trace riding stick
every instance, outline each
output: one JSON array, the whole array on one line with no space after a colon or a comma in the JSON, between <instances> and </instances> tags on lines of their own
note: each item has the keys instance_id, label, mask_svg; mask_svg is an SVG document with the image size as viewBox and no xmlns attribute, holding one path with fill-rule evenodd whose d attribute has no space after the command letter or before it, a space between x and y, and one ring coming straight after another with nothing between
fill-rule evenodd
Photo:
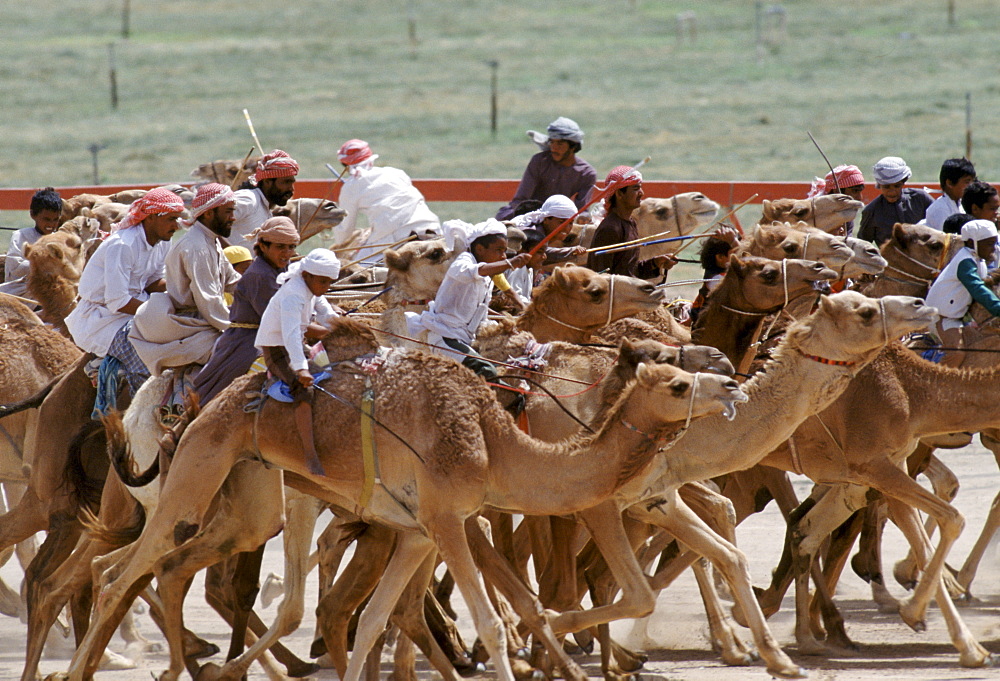
<instances>
[{"instance_id":1,"label":"riding stick","mask_svg":"<svg viewBox=\"0 0 1000 681\"><path fill-rule=\"evenodd\" d=\"M247 109L243 108L243 113L251 134L253 138L258 149L263 153L263 148L255 131L254 127Z\"/></svg>"},{"instance_id":2,"label":"riding stick","mask_svg":"<svg viewBox=\"0 0 1000 681\"><path fill-rule=\"evenodd\" d=\"M690 235L652 240L640 243L622 244L613 246L603 247L600 249L591 249L587 252L595 251L599 251L603 254L613 253L645 246L660 244L680 240L687 240L705 238L712 236L712 234L700 234L696 235Z\"/></svg>"},{"instance_id":3,"label":"riding stick","mask_svg":"<svg viewBox=\"0 0 1000 681\"><path fill-rule=\"evenodd\" d=\"M834 183L837 193L841 193L841 189L839 186L839 182L837 178L832 165L828 158L810 131L806 131L810 139L819 152L830 169L831 175L834 181Z\"/></svg>"},{"instance_id":4,"label":"riding stick","mask_svg":"<svg viewBox=\"0 0 1000 681\"><path fill-rule=\"evenodd\" d=\"M249 159L256 147L252 145L247 154L238 168L235 176L230 186L231 190L236 190L239 185L243 182L244 177L245 167Z\"/></svg>"},{"instance_id":5,"label":"riding stick","mask_svg":"<svg viewBox=\"0 0 1000 681\"><path fill-rule=\"evenodd\" d=\"M341 269L345 269L351 266L359 263L368 258L381 254L385 251L409 241L413 240L416 236L411 234L411 235L373 253L365 258L359 259L343 265ZM360 247L364 248L365 244Z\"/></svg>"},{"instance_id":6,"label":"riding stick","mask_svg":"<svg viewBox=\"0 0 1000 681\"><path fill-rule=\"evenodd\" d=\"M758 193L755 193L745 201L737 205L724 216L713 221L704 231L706 233L710 229L735 213L758 197ZM675 256L682 251L694 241L690 241L684 244L674 252Z\"/></svg>"}]
</instances>

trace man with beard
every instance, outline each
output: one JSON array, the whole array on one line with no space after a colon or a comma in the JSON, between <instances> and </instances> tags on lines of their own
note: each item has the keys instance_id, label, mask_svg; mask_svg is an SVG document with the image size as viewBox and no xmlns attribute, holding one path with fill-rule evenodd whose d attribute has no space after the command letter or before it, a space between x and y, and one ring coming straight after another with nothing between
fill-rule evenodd
<instances>
[{"instance_id":1,"label":"man with beard","mask_svg":"<svg viewBox=\"0 0 1000 681\"><path fill-rule=\"evenodd\" d=\"M199 187L192 203L190 227L187 233L171 246L165 260L166 292L153 295L138 311L129 337L139 356L154 375L159 375L164 368L206 363L217 338L229 325L229 311L224 299L225 291L234 287L239 277L224 254L220 241L230 236L235 207L234 191L224 185L212 183Z\"/></svg>"},{"instance_id":2,"label":"man with beard","mask_svg":"<svg viewBox=\"0 0 1000 681\"><path fill-rule=\"evenodd\" d=\"M282 150L275 150L260 158L255 171L250 178L250 182L255 188L238 190L234 193L236 205L235 212L235 220L232 227L232 237L228 239L231 244L244 245L245 238L249 233L262 226L271 216L271 209L277 206L284 206L292 198L296 175L300 172L298 163Z\"/></svg>"}]
</instances>

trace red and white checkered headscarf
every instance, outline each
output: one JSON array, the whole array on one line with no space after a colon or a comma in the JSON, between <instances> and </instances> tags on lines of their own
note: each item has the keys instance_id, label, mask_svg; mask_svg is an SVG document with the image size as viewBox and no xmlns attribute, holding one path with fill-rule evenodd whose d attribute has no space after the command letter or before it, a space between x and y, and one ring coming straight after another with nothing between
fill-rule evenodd
<instances>
[{"instance_id":1,"label":"red and white checkered headscarf","mask_svg":"<svg viewBox=\"0 0 1000 681\"><path fill-rule=\"evenodd\" d=\"M613 189L605 199L605 205L609 210L611 206L611 199L618 190L633 185L641 184L642 180L642 176L639 171L629 166L621 165L612 169L607 175L603 191L613 187Z\"/></svg>"},{"instance_id":2,"label":"red and white checkered headscarf","mask_svg":"<svg viewBox=\"0 0 1000 681\"><path fill-rule=\"evenodd\" d=\"M281 150L275 150L263 156L258 162L255 172L251 175L250 180L253 185L257 185L261 180L270 178L294 176L298 174L300 169L298 163L285 152Z\"/></svg>"},{"instance_id":3,"label":"red and white checkered headscarf","mask_svg":"<svg viewBox=\"0 0 1000 681\"><path fill-rule=\"evenodd\" d=\"M344 143L338 151L338 160L344 165L348 167L348 172L352 175L356 175L361 171L372 167L375 160L380 156L372 153L370 146L366 141L358 139L351 139Z\"/></svg>"},{"instance_id":4,"label":"red and white checkered headscarf","mask_svg":"<svg viewBox=\"0 0 1000 681\"><path fill-rule=\"evenodd\" d=\"M235 202L234 193L230 187L219 183L208 183L198 187L191 208L191 217L187 224L193 225L201 215L213 209L226 204Z\"/></svg>"},{"instance_id":5,"label":"red and white checkered headscarf","mask_svg":"<svg viewBox=\"0 0 1000 681\"><path fill-rule=\"evenodd\" d=\"M866 184L862 171L857 166L851 165L841 165L834 168L832 173L828 173L825 177L825 190L828 194L834 192L839 184L840 189L857 186ZM834 181L834 174L836 177L836 184Z\"/></svg>"},{"instance_id":6,"label":"red and white checkered headscarf","mask_svg":"<svg viewBox=\"0 0 1000 681\"><path fill-rule=\"evenodd\" d=\"M165 188L157 188L148 192L141 198L132 203L125 217L122 221L111 226L112 233L123 229L127 229L139 224L149 216L184 211L185 207L183 200L176 194Z\"/></svg>"}]
</instances>

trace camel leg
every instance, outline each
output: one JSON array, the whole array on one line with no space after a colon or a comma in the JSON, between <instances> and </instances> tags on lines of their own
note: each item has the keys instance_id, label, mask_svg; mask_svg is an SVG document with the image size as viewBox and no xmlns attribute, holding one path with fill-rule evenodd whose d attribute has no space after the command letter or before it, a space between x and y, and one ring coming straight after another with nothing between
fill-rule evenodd
<instances>
[{"instance_id":1,"label":"camel leg","mask_svg":"<svg viewBox=\"0 0 1000 681\"><path fill-rule=\"evenodd\" d=\"M236 658L244 652L249 615L260 589L259 579L260 569L266 544L262 544L254 550L240 553L228 560L236 560L231 582L233 612L232 630L230 644L226 657L227 662Z\"/></svg>"},{"instance_id":2,"label":"camel leg","mask_svg":"<svg viewBox=\"0 0 1000 681\"><path fill-rule=\"evenodd\" d=\"M544 611L539 601L530 591L512 566L499 552L484 533L476 518L470 518L465 525L468 542L477 564L483 572L484 577L506 597L525 625L543 645L554 663L567 681L583 681L587 676L575 661L567 655L558 640L549 623L551 613Z\"/></svg>"},{"instance_id":3,"label":"camel leg","mask_svg":"<svg viewBox=\"0 0 1000 681\"><path fill-rule=\"evenodd\" d=\"M911 627L918 631L926 630L925 615L930 599L937 593L937 602L948 625L951 640L960 653L960 663L967 667L979 667L992 664L992 657L972 636L958 614L942 580L942 573L948 552L964 526L964 518L954 507L930 493L887 459L882 459L857 467L858 483L875 487L892 502L893 513L914 549L925 555L918 556L924 571L912 595L900 608L900 614ZM916 515L915 510L923 511L936 519L940 532L940 540L929 561L925 562L930 543L918 520L916 532L911 524Z\"/></svg>"},{"instance_id":4,"label":"camel leg","mask_svg":"<svg viewBox=\"0 0 1000 681\"><path fill-rule=\"evenodd\" d=\"M354 555L341 575L321 598L316 610L317 627L325 641L327 650L338 676L342 679L346 677L348 662L348 629L351 616L377 585L389 562L398 534L380 525L372 524L357 539Z\"/></svg>"},{"instance_id":5,"label":"camel leg","mask_svg":"<svg viewBox=\"0 0 1000 681\"><path fill-rule=\"evenodd\" d=\"M821 575L817 578L814 574L814 581L825 583L825 589L818 589L811 602L810 615L810 624L815 636L825 635L826 642L843 649L854 651L859 648L847 635L843 618L833 601L823 596L833 593L845 567L852 547L860 532L863 521L863 510L853 513L849 520L839 526L832 534L824 557ZM822 627L817 621L822 616Z\"/></svg>"},{"instance_id":6,"label":"camel leg","mask_svg":"<svg viewBox=\"0 0 1000 681\"><path fill-rule=\"evenodd\" d=\"M0 550L13 546L28 539L37 533L48 529L48 513L49 505L38 498L30 486L12 509L0 517Z\"/></svg>"},{"instance_id":7,"label":"camel leg","mask_svg":"<svg viewBox=\"0 0 1000 681\"><path fill-rule=\"evenodd\" d=\"M317 499L288 489L285 505L286 516L283 534L285 565L284 569L285 593L272 626L245 652L238 657L227 662L220 673L222 678L240 679L246 673L251 663L281 637L289 634L297 629L304 613L305 580L308 574L308 563L313 532L318 514L321 509Z\"/></svg>"},{"instance_id":8,"label":"camel leg","mask_svg":"<svg viewBox=\"0 0 1000 681\"><path fill-rule=\"evenodd\" d=\"M495 671L500 681L513 681L514 677L506 651L503 623L490 604L481 576L477 569L467 540L464 520L445 516L437 516L433 525L425 523L437 546L443 560L447 564L464 599L469 608L478 633L493 662Z\"/></svg>"},{"instance_id":9,"label":"camel leg","mask_svg":"<svg viewBox=\"0 0 1000 681\"><path fill-rule=\"evenodd\" d=\"M674 493L668 504L660 505L646 512L648 520L669 531L681 542L699 554L709 559L716 568L721 571L729 584L736 602L746 617L761 657L772 675L784 678L799 678L804 676L804 670L794 663L780 647L769 629L752 590L748 563L744 553L719 536L702 520Z\"/></svg>"},{"instance_id":10,"label":"camel leg","mask_svg":"<svg viewBox=\"0 0 1000 681\"><path fill-rule=\"evenodd\" d=\"M894 521L904 534L914 550L917 561L924 573L910 600L904 603L900 613L908 623L907 617L915 610L911 605L923 588L928 575L933 575L933 563L938 560L938 571L943 566L944 558L936 555L930 556L930 545L916 509L908 503L895 499L889 499L889 506ZM976 641L960 616L939 573L932 584L935 589L935 599L945 621L951 641L960 654L960 664L965 667L980 667L996 665L996 659ZM953 533L953 525L961 526L961 515L954 511L960 522L952 523L951 519L940 517L938 523L941 530L941 543ZM919 632L924 628L913 627ZM940 542L937 551L941 550Z\"/></svg>"},{"instance_id":11,"label":"camel leg","mask_svg":"<svg viewBox=\"0 0 1000 681\"><path fill-rule=\"evenodd\" d=\"M708 618L712 649L719 653L725 664L731 666L746 666L757 660L758 656L755 651L748 649L738 637L716 591L714 581L708 566L703 558L694 563L694 573Z\"/></svg>"},{"instance_id":12,"label":"camel leg","mask_svg":"<svg viewBox=\"0 0 1000 681\"><path fill-rule=\"evenodd\" d=\"M344 681L360 681L365 661L377 640L383 634L387 622L400 596L416 571L424 560L434 550L434 543L422 535L406 532L399 535L396 546L385 573L376 588L370 601L360 617L354 643L354 648L347 665Z\"/></svg>"},{"instance_id":13,"label":"camel leg","mask_svg":"<svg viewBox=\"0 0 1000 681\"><path fill-rule=\"evenodd\" d=\"M957 579L960 585L965 589L967 594L971 596L969 589L988 546L994 535L1000 527L1000 492L993 501L985 524L970 553L958 574Z\"/></svg>"}]
</instances>

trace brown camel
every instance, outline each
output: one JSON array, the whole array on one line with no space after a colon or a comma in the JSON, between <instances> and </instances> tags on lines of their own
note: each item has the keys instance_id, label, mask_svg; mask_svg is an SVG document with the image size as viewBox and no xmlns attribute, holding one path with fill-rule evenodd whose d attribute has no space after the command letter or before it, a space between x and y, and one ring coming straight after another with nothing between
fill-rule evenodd
<instances>
[{"instance_id":1,"label":"brown camel","mask_svg":"<svg viewBox=\"0 0 1000 681\"><path fill-rule=\"evenodd\" d=\"M24 253L31 265L27 277L28 294L41 305L41 318L65 336L70 337L64 321L76 306L77 290L85 259L81 238L69 231L60 230L43 236L33 244L25 246Z\"/></svg>"},{"instance_id":2,"label":"brown camel","mask_svg":"<svg viewBox=\"0 0 1000 681\"><path fill-rule=\"evenodd\" d=\"M883 273L876 276L875 281L861 288L865 294L874 297L891 294L925 296L930 284L962 245L961 240L927 226L896 223L890 239L883 244L880 251L888 263Z\"/></svg>"},{"instance_id":3,"label":"brown camel","mask_svg":"<svg viewBox=\"0 0 1000 681\"><path fill-rule=\"evenodd\" d=\"M548 513L576 508L609 493L618 483L613 475L608 487L588 486L586 495L575 488L572 501L535 495L523 500L517 466L507 471L507 451L532 451L533 460L548 459L556 465L566 447L541 447L512 428L513 424L479 380L447 359L396 352L373 379L377 395L384 396L406 384L428 392L424 398L378 407L379 420L395 431L402 429L396 419L451 423L485 408L481 431L442 425L412 439L427 465L382 432L376 433L383 484L392 487L378 487L365 513L399 528L415 528L414 519L430 531L472 607L480 631L503 678L510 678L510 668L502 652L496 624L484 628L485 620L496 622L475 580L471 561L464 544L461 518L473 513L483 502L522 505L526 511ZM129 549L119 567L101 574L117 584L105 584L97 618L70 671L74 677L93 669L92 644L101 642L102 630L152 567L161 572L173 564L168 550L199 531L208 502L222 480L207 482L203 474L194 476L204 483L205 501L187 504L173 520L163 520L176 512L171 487L183 481L187 500L201 499L200 482L188 479L188 465L198 465L186 451L202 451L199 441L206 437L216 441L223 432L211 425L220 414L228 420L227 433L212 449L231 462L254 449L253 417L244 414L238 404L248 383L259 383L259 379L240 380L210 405L183 436L163 490L164 499L148 522L142 538ZM615 451L624 452L641 440L617 421L620 416L651 427L649 422L664 424L663 410L672 410L670 423L683 422L692 408L692 380L678 375L675 369L660 366L640 369L637 382L644 397L629 398L630 390L598 436L572 440L574 449L612 443ZM401 538L386 578L379 586L361 622L355 653L348 668L348 678L359 678L361 659L382 627L396 596L434 545L420 535L406 533ZM328 400L317 402L317 438L332 473L329 478L308 478L309 486L332 502L357 507L363 474L360 459L344 458L321 424L339 422L337 443L344 447L343 424L354 416L333 417L343 407ZM293 472L304 471L299 452L289 449L287 439L256 429L256 443L270 461ZM736 397L729 379L702 376L695 413L723 408L722 401ZM468 461L449 453L459 451L435 442L436 432L463 439L462 452L485 437L490 455ZM348 399L358 399L360 385L350 376L335 377L328 389ZM463 393L475 396L442 409L444 397L461 385ZM459 487L427 496L417 491L446 483L456 475ZM283 409L268 405L262 413L266 423L286 416ZM582 453L572 457L571 477L585 472ZM628 478L636 464L624 457L622 475ZM607 450L600 452L602 475L610 468ZM396 488L403 479L414 479L417 487ZM224 475L230 464L210 467ZM448 521L455 513L446 508L459 508L459 519ZM660 400L647 400L648 394L661 395Z\"/></svg>"},{"instance_id":4,"label":"brown camel","mask_svg":"<svg viewBox=\"0 0 1000 681\"><path fill-rule=\"evenodd\" d=\"M292 220L300 234L300 240L302 241L335 227L341 223L346 215L346 211L340 208L336 202L317 198L290 199L285 206L277 206L272 209L272 215L288 217Z\"/></svg>"},{"instance_id":5,"label":"brown camel","mask_svg":"<svg viewBox=\"0 0 1000 681\"><path fill-rule=\"evenodd\" d=\"M799 518L792 532L793 563L797 574L797 637L801 650L814 653L826 650L809 629L808 570L811 559L823 539L855 510L867 504L866 489L875 488L886 498L893 516L910 543L923 574L910 599L902 604L899 615L918 632L925 629L924 617L929 600L935 596L963 666L977 667L991 664L991 658L966 629L941 579L946 554L965 523L956 509L915 483L899 466L921 437L997 426L1000 417L994 387L1000 368L972 371L954 370L922 361L898 343L892 343L852 381L849 387L829 408L801 425L789 442L764 458L763 464L808 475L814 480L839 485ZM935 518L942 537L934 550L916 514L917 509ZM788 583L787 578L764 596L769 606ZM856 405L879 404L879 410L857 410Z\"/></svg>"},{"instance_id":6,"label":"brown camel","mask_svg":"<svg viewBox=\"0 0 1000 681\"><path fill-rule=\"evenodd\" d=\"M848 222L856 218L858 211L863 208L863 204L845 195L832 194L818 196L807 199L782 199L763 202L763 212L760 222L764 224L774 222L801 221L830 234Z\"/></svg>"}]
</instances>

